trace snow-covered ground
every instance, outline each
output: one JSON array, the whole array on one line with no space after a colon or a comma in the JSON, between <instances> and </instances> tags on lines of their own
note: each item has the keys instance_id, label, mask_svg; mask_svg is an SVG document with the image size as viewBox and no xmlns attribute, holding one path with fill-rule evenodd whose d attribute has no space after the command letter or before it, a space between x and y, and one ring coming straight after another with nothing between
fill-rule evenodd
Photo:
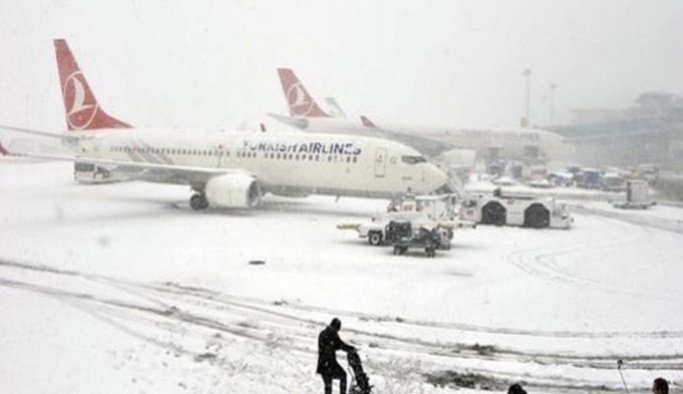
<instances>
[{"instance_id":1,"label":"snow-covered ground","mask_svg":"<svg viewBox=\"0 0 683 394\"><path fill-rule=\"evenodd\" d=\"M358 346L377 393L442 393L456 391L455 386L430 384L439 375L445 383L449 372L477 374L482 386L502 392L511 381L523 381L532 393L621 391L622 385L616 361L624 359L623 373L632 392L647 392L653 378L663 376L680 385L683 380L683 269L681 252L683 209L656 206L651 211L618 211L603 202L575 202L575 227L565 231L480 226L475 230L457 232L452 250L427 260L420 252L395 257L389 248L372 248L353 233L336 230L337 223L362 221L385 208L387 201L320 197L300 199L267 198L261 210L191 212L188 188L134 182L95 186L77 185L71 179L71 165L0 159L0 391L4 393L321 393L321 379L314 374L317 333L336 315L343 321L342 338Z\"/></svg>"}]
</instances>

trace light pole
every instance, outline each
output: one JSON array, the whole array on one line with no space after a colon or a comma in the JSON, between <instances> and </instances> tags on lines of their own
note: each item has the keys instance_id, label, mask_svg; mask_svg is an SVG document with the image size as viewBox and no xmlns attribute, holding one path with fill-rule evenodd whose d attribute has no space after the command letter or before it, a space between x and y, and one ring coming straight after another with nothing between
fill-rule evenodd
<instances>
[{"instance_id":1,"label":"light pole","mask_svg":"<svg viewBox=\"0 0 683 394\"><path fill-rule=\"evenodd\" d=\"M526 110L525 127L529 127L530 123L530 81L531 69L525 69L522 75L525 77L526 87Z\"/></svg>"},{"instance_id":2,"label":"light pole","mask_svg":"<svg viewBox=\"0 0 683 394\"><path fill-rule=\"evenodd\" d=\"M553 126L554 124L554 103L555 91L557 87L556 83L551 83L550 86L550 125Z\"/></svg>"}]
</instances>

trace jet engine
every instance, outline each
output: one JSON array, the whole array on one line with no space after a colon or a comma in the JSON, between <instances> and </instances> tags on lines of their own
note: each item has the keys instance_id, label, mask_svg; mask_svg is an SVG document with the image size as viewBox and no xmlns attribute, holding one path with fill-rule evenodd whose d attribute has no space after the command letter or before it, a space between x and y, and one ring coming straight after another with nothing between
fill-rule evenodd
<instances>
[{"instance_id":1,"label":"jet engine","mask_svg":"<svg viewBox=\"0 0 683 394\"><path fill-rule=\"evenodd\" d=\"M205 196L210 206L221 208L252 208L259 204L262 195L261 190L255 178L246 174L227 174L212 178L207 183L205 189Z\"/></svg>"}]
</instances>

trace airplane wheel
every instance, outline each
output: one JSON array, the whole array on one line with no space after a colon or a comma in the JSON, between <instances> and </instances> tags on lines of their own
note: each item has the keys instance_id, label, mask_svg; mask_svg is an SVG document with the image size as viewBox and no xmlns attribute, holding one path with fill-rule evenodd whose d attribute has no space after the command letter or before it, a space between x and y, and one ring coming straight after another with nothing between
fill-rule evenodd
<instances>
[{"instance_id":1,"label":"airplane wheel","mask_svg":"<svg viewBox=\"0 0 683 394\"><path fill-rule=\"evenodd\" d=\"M191 197L190 201L190 205L193 210L203 210L207 208L208 208L208 202L205 196L201 194L195 194Z\"/></svg>"},{"instance_id":2,"label":"airplane wheel","mask_svg":"<svg viewBox=\"0 0 683 394\"><path fill-rule=\"evenodd\" d=\"M382 236L381 232L374 231L369 234L368 240L369 244L374 246L378 246L382 244Z\"/></svg>"}]
</instances>

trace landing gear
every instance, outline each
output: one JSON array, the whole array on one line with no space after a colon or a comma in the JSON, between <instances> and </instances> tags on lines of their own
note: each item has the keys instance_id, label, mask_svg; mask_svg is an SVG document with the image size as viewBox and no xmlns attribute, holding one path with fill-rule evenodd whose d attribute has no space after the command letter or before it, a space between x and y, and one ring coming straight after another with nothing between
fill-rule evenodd
<instances>
[{"instance_id":1,"label":"landing gear","mask_svg":"<svg viewBox=\"0 0 683 394\"><path fill-rule=\"evenodd\" d=\"M205 196L202 194L197 193L192 196L190 200L190 205L193 210L203 210L208 208L209 204Z\"/></svg>"}]
</instances>

